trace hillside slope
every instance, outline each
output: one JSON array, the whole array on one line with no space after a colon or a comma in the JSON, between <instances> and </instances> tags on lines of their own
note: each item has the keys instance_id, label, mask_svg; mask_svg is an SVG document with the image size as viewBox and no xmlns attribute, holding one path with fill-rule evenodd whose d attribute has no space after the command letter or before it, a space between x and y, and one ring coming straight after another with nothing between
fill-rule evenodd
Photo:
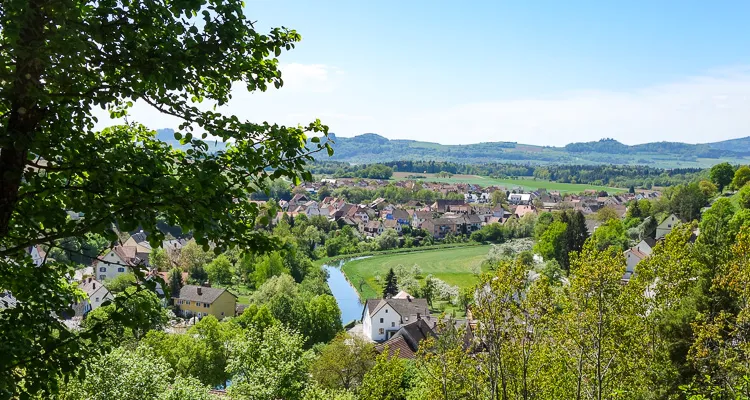
<instances>
[{"instance_id":1,"label":"hillside slope","mask_svg":"<svg viewBox=\"0 0 750 400\"><path fill-rule=\"evenodd\" d=\"M350 138L332 136L335 142L333 160L355 163L369 163L402 160L424 160L447 161L470 163L505 162L540 164L643 164L667 168L706 167L724 161L735 163L748 163L750 159L750 137L706 144L691 144L671 142L657 142L629 146L612 139L604 139L594 142L572 143L563 147L547 147L521 144L513 142L492 142L462 145L444 145L436 143L407 140L391 140L373 133L368 133Z\"/></svg>"}]
</instances>

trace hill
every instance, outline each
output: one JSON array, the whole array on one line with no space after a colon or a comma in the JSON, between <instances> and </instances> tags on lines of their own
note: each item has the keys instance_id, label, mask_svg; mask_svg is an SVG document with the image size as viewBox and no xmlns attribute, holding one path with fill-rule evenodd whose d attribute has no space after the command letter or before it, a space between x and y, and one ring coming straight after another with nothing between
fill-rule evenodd
<instances>
[{"instance_id":1,"label":"hill","mask_svg":"<svg viewBox=\"0 0 750 400\"><path fill-rule=\"evenodd\" d=\"M521 144L514 142L490 142L462 145L445 145L437 143L408 140L391 140L373 133L368 133L353 137L337 137L333 135L335 152L331 160L355 163L367 163L406 160L427 160L472 163L507 162L537 164L620 164L627 165L642 164L665 168L707 167L723 161L734 163L750 163L750 137L706 144L691 144L675 142L656 142L629 146L612 139L603 139L599 141L574 143L561 147L552 147ZM322 155L320 159L329 159Z\"/></svg>"}]
</instances>

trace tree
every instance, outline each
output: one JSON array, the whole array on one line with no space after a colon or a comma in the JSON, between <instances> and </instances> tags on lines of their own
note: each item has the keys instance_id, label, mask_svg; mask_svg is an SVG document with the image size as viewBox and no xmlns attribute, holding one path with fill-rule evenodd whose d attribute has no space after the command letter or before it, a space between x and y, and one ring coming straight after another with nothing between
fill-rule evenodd
<instances>
[{"instance_id":1,"label":"tree","mask_svg":"<svg viewBox=\"0 0 750 400\"><path fill-rule=\"evenodd\" d=\"M533 378L540 370L544 364L541 357L545 341L543 337L550 294L548 284L542 280L528 282L527 266L518 258L514 261L503 261L497 268L496 276L486 275L478 286L472 311L475 318L479 320L476 337L481 341L481 347L485 350L477 356L480 366L480 372L487 387L489 398L496 399L518 398L528 399L541 390L536 385L537 380ZM550 230L556 224L561 223L557 221L550 225Z\"/></svg>"},{"instance_id":2,"label":"tree","mask_svg":"<svg viewBox=\"0 0 750 400\"><path fill-rule=\"evenodd\" d=\"M321 387L332 389L344 389L349 390L356 389L362 381L365 375L375 363L375 352L374 345L359 335L350 335L346 333L341 333L332 341L324 347L320 355L311 365L310 369L312 376Z\"/></svg>"},{"instance_id":3,"label":"tree","mask_svg":"<svg viewBox=\"0 0 750 400\"><path fill-rule=\"evenodd\" d=\"M700 215L700 209L706 204L707 199L696 182L685 185L680 185L675 188L670 199L669 208L670 212L674 213L684 220L690 221L699 219Z\"/></svg>"},{"instance_id":4,"label":"tree","mask_svg":"<svg viewBox=\"0 0 750 400\"><path fill-rule=\"evenodd\" d=\"M390 268L388 273L386 275L385 279L385 283L383 291L383 298L388 298L394 296L398 293L398 281L395 273L394 272L393 268Z\"/></svg>"},{"instance_id":5,"label":"tree","mask_svg":"<svg viewBox=\"0 0 750 400\"><path fill-rule=\"evenodd\" d=\"M166 384L171 381L170 376L172 371L169 365L162 359L142 350L134 352L124 348L118 348L92 362L83 380L75 381L64 387L62 394L65 399L108 399L141 400L147 398L158 398L161 392L166 388Z\"/></svg>"},{"instance_id":6,"label":"tree","mask_svg":"<svg viewBox=\"0 0 750 400\"><path fill-rule=\"evenodd\" d=\"M491 199L493 206L502 205L508 204L507 203L507 198L505 192L502 190L496 190L491 193Z\"/></svg>"},{"instance_id":7,"label":"tree","mask_svg":"<svg viewBox=\"0 0 750 400\"><path fill-rule=\"evenodd\" d=\"M606 206L597 211L596 215L596 219L601 222L604 223L612 219L618 219L620 218L616 210L611 206Z\"/></svg>"},{"instance_id":8,"label":"tree","mask_svg":"<svg viewBox=\"0 0 750 400\"><path fill-rule=\"evenodd\" d=\"M104 331L99 332L102 338L114 342L120 342L123 334L127 333L137 340L145 336L149 330L162 328L167 322L166 310L162 306L156 294L152 291L136 287L129 287L115 297L115 301L111 304L97 308L89 313L84 321L84 328L97 327ZM131 318L120 324L114 324L110 322L113 316L123 313L132 313Z\"/></svg>"},{"instance_id":9,"label":"tree","mask_svg":"<svg viewBox=\"0 0 750 400\"><path fill-rule=\"evenodd\" d=\"M588 241L580 254L575 254L571 259L571 283L568 296L563 305L564 313L558 327L556 343L564 349L567 359L565 363L570 366L573 373L573 392L564 397L577 399L586 398L601 399L610 398L617 392L631 387L636 370L628 368L628 354L624 352L628 348L620 346L620 332L626 331L631 313L623 300L623 292L620 281L625 267L625 261L619 249L610 248L603 251L599 250L593 241Z\"/></svg>"},{"instance_id":10,"label":"tree","mask_svg":"<svg viewBox=\"0 0 750 400\"><path fill-rule=\"evenodd\" d=\"M255 270L253 274L253 279L255 283L256 287L258 287L272 277L281 275L290 272L285 268L283 260L279 252L273 252L262 257L259 263L255 266Z\"/></svg>"},{"instance_id":11,"label":"tree","mask_svg":"<svg viewBox=\"0 0 750 400\"><path fill-rule=\"evenodd\" d=\"M737 195L737 199L740 206L745 209L750 209L750 185L744 185L739 191Z\"/></svg>"},{"instance_id":12,"label":"tree","mask_svg":"<svg viewBox=\"0 0 750 400\"><path fill-rule=\"evenodd\" d=\"M745 165L738 168L735 172L733 178L731 182L731 186L736 190L738 190L743 187L746 183L750 181L750 166Z\"/></svg>"},{"instance_id":13,"label":"tree","mask_svg":"<svg viewBox=\"0 0 750 400\"><path fill-rule=\"evenodd\" d=\"M559 262L563 257L563 253L565 250L565 245L567 225L566 223L558 221L553 221L539 239L534 249L539 254L545 259L554 259Z\"/></svg>"},{"instance_id":14,"label":"tree","mask_svg":"<svg viewBox=\"0 0 750 400\"><path fill-rule=\"evenodd\" d=\"M383 352L377 356L375 365L365 374L362 383L357 390L359 400L399 400L404 398L404 374L406 370L404 364L398 357L399 349L394 350L392 355L390 350L387 345Z\"/></svg>"},{"instance_id":15,"label":"tree","mask_svg":"<svg viewBox=\"0 0 750 400\"><path fill-rule=\"evenodd\" d=\"M710 170L709 174L711 182L712 182L718 187L718 191L722 192L725 187L731 183L735 173L734 167L727 162L718 164L714 165Z\"/></svg>"},{"instance_id":16,"label":"tree","mask_svg":"<svg viewBox=\"0 0 750 400\"><path fill-rule=\"evenodd\" d=\"M174 265L168 252L161 247L156 247L149 255L149 264L155 268L160 271L167 271L171 270Z\"/></svg>"},{"instance_id":17,"label":"tree","mask_svg":"<svg viewBox=\"0 0 750 400\"><path fill-rule=\"evenodd\" d=\"M171 294L171 298L179 297L179 293L183 285L182 272L179 268L173 267L169 272L168 276L169 286Z\"/></svg>"},{"instance_id":18,"label":"tree","mask_svg":"<svg viewBox=\"0 0 750 400\"><path fill-rule=\"evenodd\" d=\"M481 379L478 375L479 365L476 359L468 354L471 349L466 347L464 340L466 332L466 327L456 328L452 319L444 320L437 320L437 329L441 335L428 337L420 343L417 355L417 365L424 374L425 380L424 385L428 391L422 398L449 400L456 399L476 398L475 394L480 386Z\"/></svg>"},{"instance_id":19,"label":"tree","mask_svg":"<svg viewBox=\"0 0 750 400\"><path fill-rule=\"evenodd\" d=\"M308 355L303 349L304 338L299 334L281 325L269 326L262 334L252 326L247 329L230 344L233 354L227 366L227 372L233 376L232 384L227 391L231 398L249 398L261 400L290 399L300 399L307 384L307 376L306 365L308 361Z\"/></svg>"},{"instance_id":20,"label":"tree","mask_svg":"<svg viewBox=\"0 0 750 400\"><path fill-rule=\"evenodd\" d=\"M306 344L311 345L317 343L326 343L330 341L342 330L341 313L335 298L327 294L315 296L305 303L306 313L306 322L300 331L305 333L307 339Z\"/></svg>"},{"instance_id":21,"label":"tree","mask_svg":"<svg viewBox=\"0 0 750 400\"><path fill-rule=\"evenodd\" d=\"M699 186L702 193L708 198L713 197L718 191L718 190L717 186L713 184L713 183L707 180L702 180L699 182Z\"/></svg>"},{"instance_id":22,"label":"tree","mask_svg":"<svg viewBox=\"0 0 750 400\"><path fill-rule=\"evenodd\" d=\"M392 228L387 229L380 235L375 238L375 242L380 250L385 250L392 249L398 247L399 237L397 232Z\"/></svg>"},{"instance_id":23,"label":"tree","mask_svg":"<svg viewBox=\"0 0 750 400\"><path fill-rule=\"evenodd\" d=\"M135 4L56 2L41 0L3 2L0 20L0 79L6 83L0 93L0 258L0 285L30 307L9 317L0 317L0 332L14 332L5 344L18 350L0 371L3 386L15 394L23 382L12 377L22 373L27 379L23 391L37 393L53 387L50 377L70 373L69 365L78 365L82 354L79 340L97 340L97 332L75 332L75 339L63 334L40 338L38 332L65 332L64 324L41 314L62 314L70 303L71 291L52 282L63 265L41 269L33 280L25 280L27 264L22 250L36 244L53 245L57 239L94 233L105 234L110 241L117 239L109 229L114 223L125 232L141 227L151 233L149 240L155 248L165 236L155 228L160 218L194 233L203 246L211 242L221 250L230 244L262 250L275 246L275 242L254 230L257 204L240 200L263 188L267 178L311 179L303 169L314 150L333 151L326 137L305 140L310 132L327 133L327 128L317 121L304 127L287 127L268 123L256 124L214 111L212 105L226 105L237 82L251 92L283 85L276 56L294 47L301 35L284 27L261 35L243 12L243 1L170 3L148 0ZM104 108L112 118L123 118L136 103L180 120L176 133L157 134L134 122L98 131L94 108ZM204 140L211 134L233 145L212 147ZM31 288L43 286L60 292L45 294ZM70 219L67 212L79 213L86 218ZM180 150L164 140L180 141ZM48 351L37 351L41 342Z\"/></svg>"},{"instance_id":24,"label":"tree","mask_svg":"<svg viewBox=\"0 0 750 400\"><path fill-rule=\"evenodd\" d=\"M601 251L613 246L620 251L625 251L629 244L623 223L618 219L612 219L607 222L596 229L590 239L597 247Z\"/></svg>"},{"instance_id":25,"label":"tree","mask_svg":"<svg viewBox=\"0 0 750 400\"><path fill-rule=\"evenodd\" d=\"M123 273L110 280L105 281L104 284L110 292L117 294L122 292L129 287L133 286L136 282L136 276L132 273Z\"/></svg>"},{"instance_id":26,"label":"tree","mask_svg":"<svg viewBox=\"0 0 750 400\"><path fill-rule=\"evenodd\" d=\"M223 254L221 254L206 266L206 271L210 282L218 283L224 285L230 284L233 276L232 265L228 258Z\"/></svg>"}]
</instances>

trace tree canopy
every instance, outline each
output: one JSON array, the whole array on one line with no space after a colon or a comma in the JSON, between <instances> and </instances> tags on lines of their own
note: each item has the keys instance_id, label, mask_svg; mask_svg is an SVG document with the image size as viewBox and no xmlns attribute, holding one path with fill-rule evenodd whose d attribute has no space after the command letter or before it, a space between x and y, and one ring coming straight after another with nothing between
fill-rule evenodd
<instances>
[{"instance_id":1,"label":"tree canopy","mask_svg":"<svg viewBox=\"0 0 750 400\"><path fill-rule=\"evenodd\" d=\"M3 360L0 364L0 389L9 393L47 391L50 380L38 378L72 370L91 345L83 346L85 340L97 341L98 326L73 334L51 315L63 313L78 296L71 287L57 282L70 271L62 261L35 268L23 250L36 243L55 248L58 239L100 233L115 241L114 224L122 231L145 229L154 248L164 237L155 225L160 221L192 231L199 245L207 249L210 242L219 251L235 244L260 251L273 247L275 243L254 228L259 206L246 200L252 192L265 191L268 178L311 179L303 167L315 151L333 151L326 137L307 137L328 133L319 120L304 126L288 127L270 123L252 123L211 109L228 103L237 84L252 92L283 85L277 57L300 41L300 35L292 29L275 28L266 33L258 32L244 12L241 0L176 2L154 0L113 2L35 1L10 0L0 5L0 81L0 94L0 288L11 291L20 303L13 310L0 312L0 331L11 333L3 338ZM128 123L100 129L106 115L121 120L135 104L150 107L181 122L173 136L182 143L179 149L157 139L154 132L128 117ZM212 150L204 140L210 135L227 143L225 148Z\"/></svg>"}]
</instances>

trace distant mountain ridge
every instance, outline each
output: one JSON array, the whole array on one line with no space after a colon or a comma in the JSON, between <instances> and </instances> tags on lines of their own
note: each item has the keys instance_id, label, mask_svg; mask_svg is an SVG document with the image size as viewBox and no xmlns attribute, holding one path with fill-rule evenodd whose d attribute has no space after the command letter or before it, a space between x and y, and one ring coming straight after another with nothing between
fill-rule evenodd
<instances>
[{"instance_id":1,"label":"distant mountain ridge","mask_svg":"<svg viewBox=\"0 0 750 400\"><path fill-rule=\"evenodd\" d=\"M735 163L750 163L750 137L700 144L691 144L676 142L655 142L629 146L612 139L602 139L598 141L571 143L563 147L538 146L509 142L490 142L462 145L445 145L437 143L398 139L389 139L374 133L366 133L352 137L340 137L330 134L334 142L334 155L330 160L354 163L367 163L406 160L422 160L449 161L469 163L507 162L537 164L642 164L666 168L705 167L724 161ZM330 159L320 155L319 159Z\"/></svg>"},{"instance_id":2,"label":"distant mountain ridge","mask_svg":"<svg viewBox=\"0 0 750 400\"><path fill-rule=\"evenodd\" d=\"M500 162L530 164L597 164L646 165L664 168L704 168L725 161L735 164L750 164L750 136L711 143L695 144L676 142L654 142L629 146L610 138L587 142L576 142L560 147L530 145L513 142L487 142L463 145L449 145L405 139L389 139L374 133L366 133L352 137L339 137L332 133L328 136L333 140L334 156L329 158L325 153L317 153L316 158L322 160L340 161L358 164L408 160L419 161L448 161L472 164L493 163ZM157 138L177 148L187 148L174 139L174 129L156 129ZM224 142L207 140L211 150L225 149Z\"/></svg>"}]
</instances>

